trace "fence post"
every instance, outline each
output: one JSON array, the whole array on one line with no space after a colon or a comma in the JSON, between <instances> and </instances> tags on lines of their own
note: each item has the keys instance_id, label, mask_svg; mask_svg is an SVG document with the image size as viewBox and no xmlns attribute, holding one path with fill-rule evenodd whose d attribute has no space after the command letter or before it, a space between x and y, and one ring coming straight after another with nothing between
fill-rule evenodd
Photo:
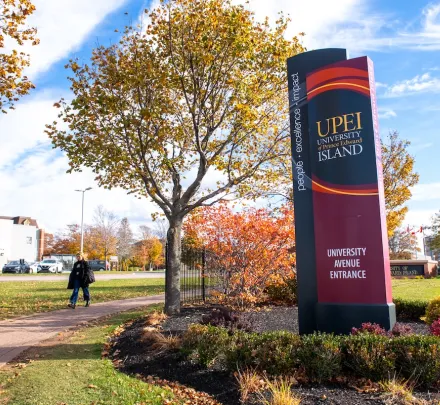
<instances>
[{"instance_id":1,"label":"fence post","mask_svg":"<svg viewBox=\"0 0 440 405\"><path fill-rule=\"evenodd\" d=\"M166 241L165 246L165 294L167 290L167 282L168 276L167 278L168 272L168 241ZM166 297L166 294L165 295Z\"/></svg>"},{"instance_id":2,"label":"fence post","mask_svg":"<svg viewBox=\"0 0 440 405\"><path fill-rule=\"evenodd\" d=\"M204 303L206 302L205 287L205 275L206 257L206 248L203 248L202 255L202 298Z\"/></svg>"}]
</instances>

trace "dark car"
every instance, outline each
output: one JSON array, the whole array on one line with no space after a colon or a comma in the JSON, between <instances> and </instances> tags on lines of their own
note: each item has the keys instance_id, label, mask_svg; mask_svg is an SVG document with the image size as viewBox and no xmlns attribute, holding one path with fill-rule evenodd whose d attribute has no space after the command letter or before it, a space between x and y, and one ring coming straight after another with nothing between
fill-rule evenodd
<instances>
[{"instance_id":1,"label":"dark car","mask_svg":"<svg viewBox=\"0 0 440 405\"><path fill-rule=\"evenodd\" d=\"M89 260L88 263L90 267L91 270L96 271L102 271L106 270L106 262L103 260Z\"/></svg>"},{"instance_id":2,"label":"dark car","mask_svg":"<svg viewBox=\"0 0 440 405\"><path fill-rule=\"evenodd\" d=\"M29 273L30 271L30 264L24 261L20 261L16 260L18 261L11 261L4 265L2 271L2 273Z\"/></svg>"}]
</instances>

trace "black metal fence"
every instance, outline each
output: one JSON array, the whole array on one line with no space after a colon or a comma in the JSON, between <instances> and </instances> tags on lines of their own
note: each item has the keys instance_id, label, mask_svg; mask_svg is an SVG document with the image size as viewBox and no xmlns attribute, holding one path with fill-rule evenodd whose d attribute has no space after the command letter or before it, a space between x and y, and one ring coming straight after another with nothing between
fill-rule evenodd
<instances>
[{"instance_id":1,"label":"black metal fence","mask_svg":"<svg viewBox=\"0 0 440 405\"><path fill-rule=\"evenodd\" d=\"M180 284L181 298L181 303L187 303L208 302L216 292L222 292L222 278L219 274L219 271L212 266L213 262L213 256L209 251L193 249L183 246L181 256ZM168 269L168 250L166 245L165 256L165 261L166 269Z\"/></svg>"}]
</instances>

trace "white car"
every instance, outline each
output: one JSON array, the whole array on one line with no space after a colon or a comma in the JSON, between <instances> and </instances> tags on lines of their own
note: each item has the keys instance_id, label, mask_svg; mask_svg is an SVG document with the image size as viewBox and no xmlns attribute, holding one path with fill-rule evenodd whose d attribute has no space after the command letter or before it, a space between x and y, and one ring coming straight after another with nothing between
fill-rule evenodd
<instances>
[{"instance_id":1,"label":"white car","mask_svg":"<svg viewBox=\"0 0 440 405\"><path fill-rule=\"evenodd\" d=\"M45 259L39 263L38 272L38 273L42 273L46 272L47 273L61 273L63 270L63 265L61 261L57 259Z\"/></svg>"},{"instance_id":2,"label":"white car","mask_svg":"<svg viewBox=\"0 0 440 405\"><path fill-rule=\"evenodd\" d=\"M40 263L38 262L34 262L29 264L30 268L29 273L33 274L34 273L38 273Z\"/></svg>"}]
</instances>

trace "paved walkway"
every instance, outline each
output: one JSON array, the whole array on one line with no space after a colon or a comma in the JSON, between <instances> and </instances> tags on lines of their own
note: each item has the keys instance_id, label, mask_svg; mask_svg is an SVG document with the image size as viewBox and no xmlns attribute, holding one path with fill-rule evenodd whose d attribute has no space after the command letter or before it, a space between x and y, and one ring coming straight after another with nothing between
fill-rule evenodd
<instances>
[{"instance_id":1,"label":"paved walkway","mask_svg":"<svg viewBox=\"0 0 440 405\"><path fill-rule=\"evenodd\" d=\"M35 315L27 317L18 318L4 321L0 321L0 368L13 359L26 349L52 337L61 332L74 327L105 316L124 311L144 306L163 302L165 296L161 295L142 297L130 299L114 301L103 303L93 304L88 308L79 305L75 310L69 308Z\"/></svg>"}]
</instances>

